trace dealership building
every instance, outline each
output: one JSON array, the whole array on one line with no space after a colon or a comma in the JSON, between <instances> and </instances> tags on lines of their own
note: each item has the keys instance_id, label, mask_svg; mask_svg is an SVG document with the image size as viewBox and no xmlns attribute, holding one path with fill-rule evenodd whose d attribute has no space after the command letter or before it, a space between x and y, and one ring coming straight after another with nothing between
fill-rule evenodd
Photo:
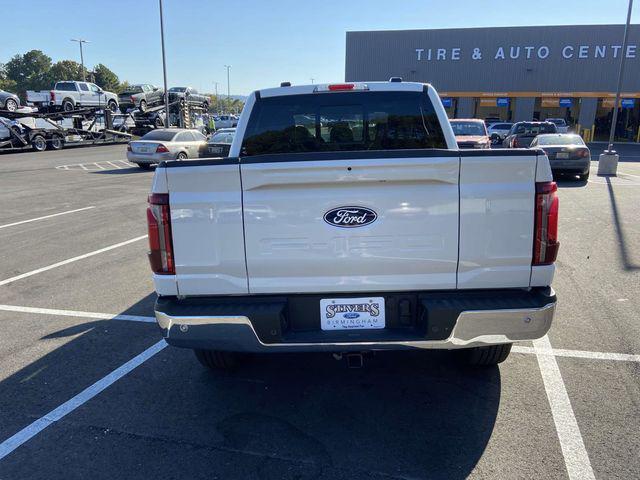
<instances>
[{"instance_id":1,"label":"dealership building","mask_svg":"<svg viewBox=\"0 0 640 480\"><path fill-rule=\"evenodd\" d=\"M623 54L626 58L616 136L618 140L640 141L640 25L631 25L626 50L622 48L624 25L574 25L568 26L513 27L423 30L346 32L346 81L366 81L387 80L391 77L401 77L405 80L431 83L438 91L450 118L479 118L496 117L506 121L541 120L548 118L563 118L587 139L603 140L608 137L614 105L620 59Z\"/></svg>"}]
</instances>

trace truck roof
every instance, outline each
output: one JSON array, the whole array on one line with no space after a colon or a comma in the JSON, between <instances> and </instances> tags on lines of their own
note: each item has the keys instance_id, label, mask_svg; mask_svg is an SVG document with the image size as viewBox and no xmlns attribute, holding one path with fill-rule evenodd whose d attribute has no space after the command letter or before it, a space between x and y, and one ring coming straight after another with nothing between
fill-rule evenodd
<instances>
[{"instance_id":1,"label":"truck roof","mask_svg":"<svg viewBox=\"0 0 640 480\"><path fill-rule=\"evenodd\" d=\"M426 88L432 88L430 84L414 82L392 82L388 81L384 82L376 81L371 82L340 82L320 84L314 84L287 86L263 89L258 91L260 97L272 97L290 95L298 95L332 91L331 87L335 87L353 85L351 88L345 87L344 90L354 91L411 91L418 92L422 91Z\"/></svg>"}]
</instances>

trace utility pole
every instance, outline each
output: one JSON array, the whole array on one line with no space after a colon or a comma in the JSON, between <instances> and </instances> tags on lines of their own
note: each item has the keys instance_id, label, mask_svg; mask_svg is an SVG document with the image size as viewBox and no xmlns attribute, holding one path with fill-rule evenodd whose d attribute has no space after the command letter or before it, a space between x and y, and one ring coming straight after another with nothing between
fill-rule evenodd
<instances>
[{"instance_id":1,"label":"utility pole","mask_svg":"<svg viewBox=\"0 0 640 480\"><path fill-rule=\"evenodd\" d=\"M310 80L311 80L311 84L315 84L314 83L315 78L313 77L311 77Z\"/></svg>"},{"instance_id":2,"label":"utility pole","mask_svg":"<svg viewBox=\"0 0 640 480\"><path fill-rule=\"evenodd\" d=\"M230 109L230 71L231 65L224 65L224 66L227 70L227 96L228 106Z\"/></svg>"},{"instance_id":3,"label":"utility pole","mask_svg":"<svg viewBox=\"0 0 640 480\"><path fill-rule=\"evenodd\" d=\"M608 147L606 151L599 156L598 169L598 175L617 175L617 167L619 156L613 149L613 145L617 121L624 71L628 38L628 33L632 11L633 0L629 0L628 11L624 32L621 56L618 74L618 80L611 127Z\"/></svg>"},{"instance_id":4,"label":"utility pole","mask_svg":"<svg viewBox=\"0 0 640 480\"><path fill-rule=\"evenodd\" d=\"M83 53L83 43L90 43L90 41L82 39L78 38L80 39L71 39L71 41L78 42L80 49L81 64L82 78L82 82L86 81L85 70L84 66Z\"/></svg>"},{"instance_id":5,"label":"utility pole","mask_svg":"<svg viewBox=\"0 0 640 480\"><path fill-rule=\"evenodd\" d=\"M169 95L167 79L165 49L164 34L163 7L162 0L159 0L160 25L161 33L161 44L162 52L163 72L164 84L165 106L165 119L164 124L165 128L170 126L169 103Z\"/></svg>"}]
</instances>

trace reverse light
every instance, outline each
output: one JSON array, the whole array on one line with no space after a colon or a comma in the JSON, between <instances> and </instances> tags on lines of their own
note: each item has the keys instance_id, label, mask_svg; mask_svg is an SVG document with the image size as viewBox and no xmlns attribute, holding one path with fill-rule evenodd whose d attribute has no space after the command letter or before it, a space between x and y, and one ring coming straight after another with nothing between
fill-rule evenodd
<instances>
[{"instance_id":1,"label":"reverse light","mask_svg":"<svg viewBox=\"0 0 640 480\"><path fill-rule=\"evenodd\" d=\"M559 199L557 195L557 186L555 182L536 182L535 209L534 238L532 265L548 265L555 262L559 248L558 233Z\"/></svg>"},{"instance_id":2,"label":"reverse light","mask_svg":"<svg viewBox=\"0 0 640 480\"><path fill-rule=\"evenodd\" d=\"M173 253L169 198L169 194L151 194L148 198L149 205L147 209L148 237L150 250L148 255L152 271L157 274L162 275L175 275L175 269Z\"/></svg>"},{"instance_id":3,"label":"reverse light","mask_svg":"<svg viewBox=\"0 0 640 480\"><path fill-rule=\"evenodd\" d=\"M169 149L163 144L160 144L156 149L156 153L169 153Z\"/></svg>"}]
</instances>

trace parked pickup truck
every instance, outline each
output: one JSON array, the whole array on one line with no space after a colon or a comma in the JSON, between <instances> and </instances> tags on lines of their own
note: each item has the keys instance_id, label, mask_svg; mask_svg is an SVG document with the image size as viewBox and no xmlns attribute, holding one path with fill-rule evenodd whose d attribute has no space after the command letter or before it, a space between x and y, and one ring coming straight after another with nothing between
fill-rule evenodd
<instances>
[{"instance_id":1,"label":"parked pickup truck","mask_svg":"<svg viewBox=\"0 0 640 480\"><path fill-rule=\"evenodd\" d=\"M61 81L55 83L54 88L49 91L27 91L27 101L44 110L48 109L70 111L84 107L104 107L108 108L115 113L118 109L118 96L114 93L105 91L93 83L72 81Z\"/></svg>"},{"instance_id":2,"label":"parked pickup truck","mask_svg":"<svg viewBox=\"0 0 640 480\"><path fill-rule=\"evenodd\" d=\"M541 149L459 149L445 111L432 85L393 81L270 88L251 93L241 116L228 157L162 162L155 171L147 214L150 249L149 255L157 297L154 314L168 344L193 349L200 362L209 368L232 367L243 353L328 351L362 359L361 352L382 349L465 349L459 353L474 365L493 365L503 361L510 352L512 342L540 338L550 329L557 299L551 286L559 244L557 238L558 200L548 160Z\"/></svg>"}]
</instances>

